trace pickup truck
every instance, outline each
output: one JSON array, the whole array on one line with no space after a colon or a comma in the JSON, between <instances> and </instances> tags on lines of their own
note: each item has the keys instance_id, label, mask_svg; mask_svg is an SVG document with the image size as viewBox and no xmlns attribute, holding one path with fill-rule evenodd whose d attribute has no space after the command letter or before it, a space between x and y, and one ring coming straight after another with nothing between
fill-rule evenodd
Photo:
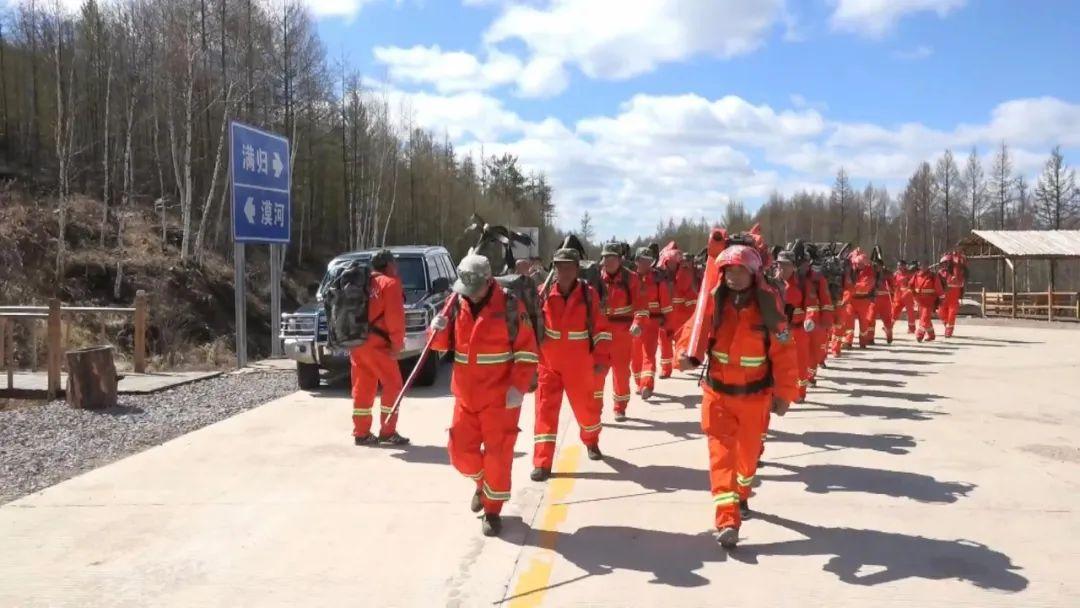
<instances>
[{"instance_id":1,"label":"pickup truck","mask_svg":"<svg viewBox=\"0 0 1080 608\"><path fill-rule=\"evenodd\" d=\"M404 378L411 370L426 343L428 327L432 318L450 295L450 287L456 278L456 269L446 248L431 246L389 247L395 257L405 296L406 339L399 357ZM280 334L286 356L297 362L298 387L304 390L312 390L320 386L320 370L335 372L348 370L350 366L348 350L331 348L327 341L327 322L322 302L323 292L331 275L331 270L355 260L370 258L376 250L364 250L339 255L329 262L327 271L316 291L315 300L292 313L283 315ZM421 386L431 386L438 378L440 357L430 356L415 382Z\"/></svg>"}]
</instances>

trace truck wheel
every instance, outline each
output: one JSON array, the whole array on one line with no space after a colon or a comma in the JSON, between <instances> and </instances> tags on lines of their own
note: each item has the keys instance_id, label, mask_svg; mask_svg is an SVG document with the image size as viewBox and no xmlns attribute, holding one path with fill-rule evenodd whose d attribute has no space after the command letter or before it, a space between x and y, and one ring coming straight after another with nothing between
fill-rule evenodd
<instances>
[{"instance_id":1,"label":"truck wheel","mask_svg":"<svg viewBox=\"0 0 1080 608\"><path fill-rule=\"evenodd\" d=\"M416 382L417 386L429 387L435 384L437 380L439 372L440 358L437 353L433 352L426 359L423 367L417 377Z\"/></svg>"},{"instance_id":2,"label":"truck wheel","mask_svg":"<svg viewBox=\"0 0 1080 608\"><path fill-rule=\"evenodd\" d=\"M298 387L302 390L316 390L320 385L320 367L316 364L297 363L297 377Z\"/></svg>"}]
</instances>

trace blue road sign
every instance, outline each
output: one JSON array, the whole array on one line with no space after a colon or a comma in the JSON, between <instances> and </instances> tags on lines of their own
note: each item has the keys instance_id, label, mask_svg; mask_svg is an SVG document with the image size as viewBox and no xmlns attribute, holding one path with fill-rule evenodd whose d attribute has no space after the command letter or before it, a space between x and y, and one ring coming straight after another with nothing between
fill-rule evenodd
<instances>
[{"instance_id":1,"label":"blue road sign","mask_svg":"<svg viewBox=\"0 0 1080 608\"><path fill-rule=\"evenodd\" d=\"M232 122L230 126L230 166L233 212L233 234L235 241L253 243L289 243L291 231L291 171L288 139L238 122Z\"/></svg>"}]
</instances>

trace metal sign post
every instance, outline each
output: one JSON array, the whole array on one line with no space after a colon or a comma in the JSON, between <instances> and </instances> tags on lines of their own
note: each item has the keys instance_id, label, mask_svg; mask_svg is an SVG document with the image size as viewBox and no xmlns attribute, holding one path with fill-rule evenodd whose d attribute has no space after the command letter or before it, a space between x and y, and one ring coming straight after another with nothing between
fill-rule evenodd
<instances>
[{"instance_id":1,"label":"metal sign post","mask_svg":"<svg viewBox=\"0 0 1080 608\"><path fill-rule=\"evenodd\" d=\"M246 341L246 297L244 279L246 243L270 244L271 350L274 357L281 354L280 332L281 310L281 275L285 244L289 243L291 234L291 184L290 145L287 138L233 121L230 125L230 172L231 180L236 300L236 350L239 368L247 364Z\"/></svg>"}]
</instances>

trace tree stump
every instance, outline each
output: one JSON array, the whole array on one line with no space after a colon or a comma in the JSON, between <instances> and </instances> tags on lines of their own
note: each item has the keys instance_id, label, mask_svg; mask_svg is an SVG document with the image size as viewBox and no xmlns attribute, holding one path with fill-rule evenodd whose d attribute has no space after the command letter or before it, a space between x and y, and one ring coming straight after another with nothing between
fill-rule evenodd
<instances>
[{"instance_id":1,"label":"tree stump","mask_svg":"<svg viewBox=\"0 0 1080 608\"><path fill-rule=\"evenodd\" d=\"M113 346L100 346L66 352L68 375L66 390L66 402L73 407L83 409L96 409L117 406L117 377L113 354Z\"/></svg>"}]
</instances>

